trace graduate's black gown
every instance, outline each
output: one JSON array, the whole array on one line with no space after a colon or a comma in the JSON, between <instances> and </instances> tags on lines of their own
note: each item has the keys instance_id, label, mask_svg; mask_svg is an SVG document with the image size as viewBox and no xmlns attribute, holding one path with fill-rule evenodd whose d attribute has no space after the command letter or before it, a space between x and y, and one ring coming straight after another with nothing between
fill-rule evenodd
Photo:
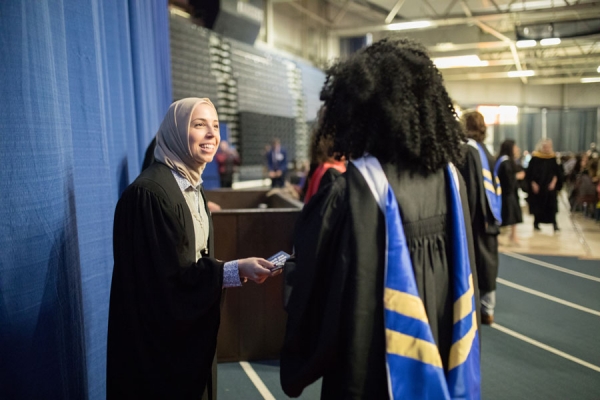
<instances>
[{"instance_id":1,"label":"graduate's black gown","mask_svg":"<svg viewBox=\"0 0 600 400\"><path fill-rule=\"evenodd\" d=\"M517 168L515 163L508 160L503 161L498 168L498 178L499 178L502 190L502 226L508 226L523 222L522 221L522 211L519 203L518 190L519 186L516 178Z\"/></svg>"},{"instance_id":2,"label":"graduate's black gown","mask_svg":"<svg viewBox=\"0 0 600 400\"><path fill-rule=\"evenodd\" d=\"M465 181L471 220L475 252L475 256L479 288L482 294L487 293L496 289L496 280L498 273L498 241L499 227L496 223L487 201L483 181L481 161L478 150L466 144L466 156L464 164L458 167ZM494 159L485 148L489 166L494 166Z\"/></svg>"},{"instance_id":3,"label":"graduate's black gown","mask_svg":"<svg viewBox=\"0 0 600 400\"><path fill-rule=\"evenodd\" d=\"M281 381L284 392L290 396L298 396L306 386L323 376L322 399L388 399L388 387L386 377L383 298L385 229L384 217L363 177L353 164L349 163L347 172L317 193L304 208L295 233L296 268L287 272L286 280L292 287L287 309L288 319L286 334L281 356ZM451 249L447 205L449 197L445 174L442 170L425 177L404 172L398 176L395 167L383 165L384 169L399 203L419 293L424 302L434 338L439 347L443 364L447 367L452 331L452 292L449 282ZM473 257L469 215L465 215L471 261ZM465 200L464 183L460 182L464 210L468 207Z\"/></svg>"},{"instance_id":4,"label":"graduate's black gown","mask_svg":"<svg viewBox=\"0 0 600 400\"><path fill-rule=\"evenodd\" d=\"M561 167L557 162L554 154L546 156L540 153L534 153L526 171L526 180L529 187L528 204L529 202L530 213L534 215L536 223L555 223L558 210L557 194L561 190L564 179L564 174ZM531 182L536 182L540 188L537 194L533 193L531 186ZM558 177L554 190L549 190L548 187L554 177Z\"/></svg>"},{"instance_id":5,"label":"graduate's black gown","mask_svg":"<svg viewBox=\"0 0 600 400\"><path fill-rule=\"evenodd\" d=\"M208 257L195 260L195 239L192 217L187 204L169 168L156 161L140 175L124 192L116 207L114 226L114 266L110 302L107 355L107 399L200 399L207 388L212 390L211 370L216 348L216 341L220 318L220 305L223 277L223 263Z\"/></svg>"}]
</instances>

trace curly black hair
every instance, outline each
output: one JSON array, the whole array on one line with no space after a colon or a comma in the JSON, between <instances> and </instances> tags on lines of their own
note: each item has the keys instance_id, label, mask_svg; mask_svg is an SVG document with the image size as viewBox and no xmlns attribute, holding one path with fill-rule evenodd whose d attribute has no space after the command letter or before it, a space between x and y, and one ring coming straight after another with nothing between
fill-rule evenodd
<instances>
[{"instance_id":1,"label":"curly black hair","mask_svg":"<svg viewBox=\"0 0 600 400\"><path fill-rule=\"evenodd\" d=\"M367 152L374 156L382 163L402 164L412 170L425 172L436 171L450 162L461 164L464 150L460 144L466 140L451 100L444 86L442 77L422 45L407 39L394 40L384 39L352 55L348 60L339 62L327 70L327 78L321 94L325 109L318 135L323 138L334 138L332 151L351 159L361 157Z\"/></svg>"}]
</instances>

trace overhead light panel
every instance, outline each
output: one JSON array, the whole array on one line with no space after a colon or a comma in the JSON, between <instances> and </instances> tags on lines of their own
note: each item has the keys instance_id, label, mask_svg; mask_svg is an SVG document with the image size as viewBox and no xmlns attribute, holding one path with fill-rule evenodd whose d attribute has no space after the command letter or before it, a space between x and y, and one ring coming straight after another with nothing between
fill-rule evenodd
<instances>
[{"instance_id":1,"label":"overhead light panel","mask_svg":"<svg viewBox=\"0 0 600 400\"><path fill-rule=\"evenodd\" d=\"M480 60L479 56L475 55L467 55L463 56L459 56L445 57L435 58L432 60L438 69L452 68L469 67L477 67L488 66L490 62Z\"/></svg>"},{"instance_id":2,"label":"overhead light panel","mask_svg":"<svg viewBox=\"0 0 600 400\"><path fill-rule=\"evenodd\" d=\"M557 45L561 43L561 39L559 38L546 38L548 39L543 39L539 42L542 46L546 46Z\"/></svg>"},{"instance_id":3,"label":"overhead light panel","mask_svg":"<svg viewBox=\"0 0 600 400\"><path fill-rule=\"evenodd\" d=\"M583 78L581 79L581 83L589 83L600 82L600 77L595 77L593 78Z\"/></svg>"},{"instance_id":4,"label":"overhead light panel","mask_svg":"<svg viewBox=\"0 0 600 400\"><path fill-rule=\"evenodd\" d=\"M424 28L430 27L433 25L433 21L423 20L421 21L415 21L405 22L390 24L386 25L386 30L398 31L401 30L408 30Z\"/></svg>"},{"instance_id":5,"label":"overhead light panel","mask_svg":"<svg viewBox=\"0 0 600 400\"><path fill-rule=\"evenodd\" d=\"M535 47L537 44L538 43L534 40L520 40L516 42L516 47L519 48L524 48Z\"/></svg>"},{"instance_id":6,"label":"overhead light panel","mask_svg":"<svg viewBox=\"0 0 600 400\"><path fill-rule=\"evenodd\" d=\"M597 72L600 73L600 65L597 69Z\"/></svg>"},{"instance_id":7,"label":"overhead light panel","mask_svg":"<svg viewBox=\"0 0 600 400\"><path fill-rule=\"evenodd\" d=\"M508 77L528 77L536 75L534 74L536 73L532 70L522 70L520 71L510 71L507 73Z\"/></svg>"}]
</instances>

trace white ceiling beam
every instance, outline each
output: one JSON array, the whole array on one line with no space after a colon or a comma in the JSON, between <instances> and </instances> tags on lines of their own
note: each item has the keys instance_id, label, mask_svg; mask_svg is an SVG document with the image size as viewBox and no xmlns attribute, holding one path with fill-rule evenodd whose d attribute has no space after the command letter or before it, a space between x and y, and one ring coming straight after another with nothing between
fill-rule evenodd
<instances>
[{"instance_id":1,"label":"white ceiling beam","mask_svg":"<svg viewBox=\"0 0 600 400\"><path fill-rule=\"evenodd\" d=\"M439 17L439 15L435 9L429 2L428 0L422 0L422 1L432 13L434 16Z\"/></svg>"},{"instance_id":2,"label":"white ceiling beam","mask_svg":"<svg viewBox=\"0 0 600 400\"><path fill-rule=\"evenodd\" d=\"M493 79L516 79L514 78L510 78L507 71L487 72L475 72L457 73L447 73L451 70L441 70L445 81L470 80ZM557 77L557 75L574 74L579 78L585 73L592 74L596 71L590 68L585 70L579 67L572 67L570 68L556 68L536 69L534 77L529 77L529 79L548 78Z\"/></svg>"},{"instance_id":3,"label":"white ceiling beam","mask_svg":"<svg viewBox=\"0 0 600 400\"><path fill-rule=\"evenodd\" d=\"M405 0L398 0L397 2L392 9L385 19L385 23L388 24L392 22L401 8L405 2Z\"/></svg>"},{"instance_id":4,"label":"white ceiling beam","mask_svg":"<svg viewBox=\"0 0 600 400\"><path fill-rule=\"evenodd\" d=\"M496 37L502 41L509 45L516 69L519 71L523 70L518 52L514 41L489 26L478 20L475 20L475 24L480 27L483 31L488 33ZM461 5L468 17L472 17L472 13L466 4L465 0L461 0ZM525 84L527 83L527 77L520 77L521 81Z\"/></svg>"},{"instance_id":5,"label":"white ceiling beam","mask_svg":"<svg viewBox=\"0 0 600 400\"><path fill-rule=\"evenodd\" d=\"M338 25L341 20L345 15L352 1L353 0L346 0L342 7L341 8L333 19L333 26Z\"/></svg>"},{"instance_id":6,"label":"white ceiling beam","mask_svg":"<svg viewBox=\"0 0 600 400\"><path fill-rule=\"evenodd\" d=\"M592 3L586 3L569 7L556 7L551 11L540 10L505 13L477 14L470 17L463 17L449 18L443 17L430 19L434 24L430 27L421 29L434 29L441 26L470 25L474 25L476 20L486 23L492 23L501 20L507 20L517 21L522 24L549 21L554 22L573 19L581 19L582 15L586 18L591 18L600 17L600 0ZM331 34L338 36L358 36L363 34L390 30L387 24L381 24L379 25L363 26L348 28L337 28L331 30ZM286 4L295 4L293 3L283 3ZM409 20L402 22L409 22Z\"/></svg>"},{"instance_id":7,"label":"white ceiling beam","mask_svg":"<svg viewBox=\"0 0 600 400\"><path fill-rule=\"evenodd\" d=\"M314 20L327 27L331 27L332 25L331 21L328 20L311 11L307 9L303 6L295 2L284 3L288 4L300 12L306 15L310 18Z\"/></svg>"},{"instance_id":8,"label":"white ceiling beam","mask_svg":"<svg viewBox=\"0 0 600 400\"><path fill-rule=\"evenodd\" d=\"M444 17L447 17L450 13L452 9L455 5L458 0L452 0L451 2L443 13Z\"/></svg>"}]
</instances>

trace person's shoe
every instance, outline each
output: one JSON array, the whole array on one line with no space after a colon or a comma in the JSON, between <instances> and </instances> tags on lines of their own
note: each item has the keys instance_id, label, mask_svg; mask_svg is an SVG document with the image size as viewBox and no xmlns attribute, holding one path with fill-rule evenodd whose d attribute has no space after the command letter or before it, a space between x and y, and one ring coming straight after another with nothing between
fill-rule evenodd
<instances>
[{"instance_id":1,"label":"person's shoe","mask_svg":"<svg viewBox=\"0 0 600 400\"><path fill-rule=\"evenodd\" d=\"M539 226L539 224L534 224L534 230L539 231L541 230Z\"/></svg>"},{"instance_id":2,"label":"person's shoe","mask_svg":"<svg viewBox=\"0 0 600 400\"><path fill-rule=\"evenodd\" d=\"M494 321L494 316L481 313L481 320L482 324L489 325L491 325Z\"/></svg>"},{"instance_id":3,"label":"person's shoe","mask_svg":"<svg viewBox=\"0 0 600 400\"><path fill-rule=\"evenodd\" d=\"M555 232L560 231L560 230L557 224L555 223L553 227Z\"/></svg>"}]
</instances>

